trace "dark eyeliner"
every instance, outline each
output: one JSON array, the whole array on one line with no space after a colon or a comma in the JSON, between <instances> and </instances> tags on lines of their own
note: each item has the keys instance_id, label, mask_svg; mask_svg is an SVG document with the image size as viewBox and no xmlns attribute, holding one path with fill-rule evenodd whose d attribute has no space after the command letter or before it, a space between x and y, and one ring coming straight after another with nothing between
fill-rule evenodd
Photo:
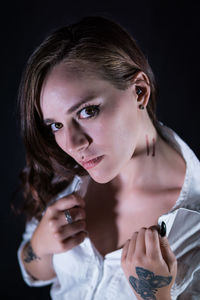
<instances>
[{"instance_id":1,"label":"dark eyeliner","mask_svg":"<svg viewBox=\"0 0 200 300\"><path fill-rule=\"evenodd\" d=\"M100 104L98 105L89 105L87 104L81 108L77 113L78 118L80 119L82 119L78 117L81 115L79 114L83 111L82 110L89 108L93 108L95 110L95 114L86 118L82 118L83 121L85 119L90 119L98 115L100 111L99 106L100 108Z\"/></svg>"}]
</instances>

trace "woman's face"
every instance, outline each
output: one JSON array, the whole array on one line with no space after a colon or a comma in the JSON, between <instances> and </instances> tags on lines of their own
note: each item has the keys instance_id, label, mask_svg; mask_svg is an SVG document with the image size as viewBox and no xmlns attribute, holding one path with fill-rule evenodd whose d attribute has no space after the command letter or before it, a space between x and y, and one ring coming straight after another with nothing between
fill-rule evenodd
<instances>
[{"instance_id":1,"label":"woman's face","mask_svg":"<svg viewBox=\"0 0 200 300\"><path fill-rule=\"evenodd\" d=\"M112 84L107 81L95 77L84 75L75 77L68 73L65 65L61 63L54 68L47 77L43 85L41 96L41 108L45 124L49 126L54 133L57 144L69 155L87 170L91 177L97 182L102 183L106 183L115 178L129 162L134 152L139 141L141 120L140 120L137 100L137 96L134 85L124 91L116 89ZM84 162L98 158L98 159L88 163Z\"/></svg>"}]
</instances>

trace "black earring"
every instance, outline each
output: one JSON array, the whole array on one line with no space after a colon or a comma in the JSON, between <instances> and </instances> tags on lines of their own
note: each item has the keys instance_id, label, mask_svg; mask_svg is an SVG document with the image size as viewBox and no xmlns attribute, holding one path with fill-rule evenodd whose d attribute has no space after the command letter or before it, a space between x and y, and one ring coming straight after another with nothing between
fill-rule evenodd
<instances>
[{"instance_id":1,"label":"black earring","mask_svg":"<svg viewBox=\"0 0 200 300\"><path fill-rule=\"evenodd\" d=\"M137 95L140 95L142 92L141 88L137 87L136 86L136 91Z\"/></svg>"}]
</instances>

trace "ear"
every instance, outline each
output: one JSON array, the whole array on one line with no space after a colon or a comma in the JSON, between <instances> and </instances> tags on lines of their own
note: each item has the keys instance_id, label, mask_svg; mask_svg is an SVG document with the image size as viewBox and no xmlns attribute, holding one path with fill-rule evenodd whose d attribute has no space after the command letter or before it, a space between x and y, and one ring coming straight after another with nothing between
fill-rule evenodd
<instances>
[{"instance_id":1,"label":"ear","mask_svg":"<svg viewBox=\"0 0 200 300\"><path fill-rule=\"evenodd\" d=\"M134 77L132 82L133 92L137 100L138 103L141 104L145 107L147 106L150 96L151 93L150 82L148 77L144 72L140 71Z\"/></svg>"}]
</instances>

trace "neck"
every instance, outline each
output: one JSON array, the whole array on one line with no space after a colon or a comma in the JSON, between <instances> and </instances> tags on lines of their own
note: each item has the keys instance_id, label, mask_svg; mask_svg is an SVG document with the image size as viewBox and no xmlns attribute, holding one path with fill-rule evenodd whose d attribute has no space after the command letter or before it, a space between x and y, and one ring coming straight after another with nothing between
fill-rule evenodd
<instances>
[{"instance_id":1,"label":"neck","mask_svg":"<svg viewBox=\"0 0 200 300\"><path fill-rule=\"evenodd\" d=\"M143 127L141 127L139 136L135 150L130 160L123 169L120 174L109 183L120 191L130 191L134 189L142 189L146 188L151 187L153 182L159 180L159 176L161 164L165 155L165 151L164 142L159 136L147 113L145 122L142 121Z\"/></svg>"}]
</instances>

